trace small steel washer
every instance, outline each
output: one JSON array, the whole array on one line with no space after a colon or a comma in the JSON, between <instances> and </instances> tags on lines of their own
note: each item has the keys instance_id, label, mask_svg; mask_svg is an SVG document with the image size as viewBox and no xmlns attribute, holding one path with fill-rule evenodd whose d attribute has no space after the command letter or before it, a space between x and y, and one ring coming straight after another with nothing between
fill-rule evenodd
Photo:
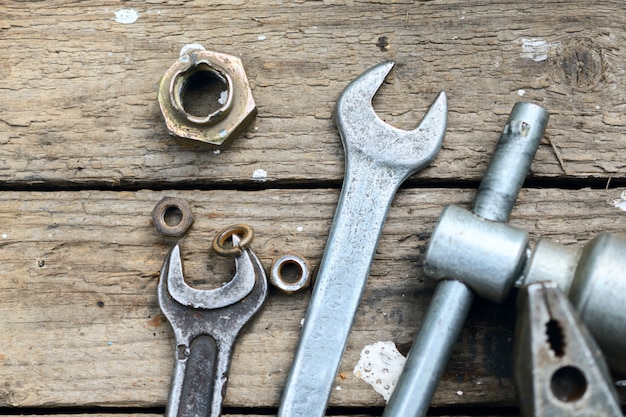
<instances>
[{"instance_id":1,"label":"small steel washer","mask_svg":"<svg viewBox=\"0 0 626 417\"><path fill-rule=\"evenodd\" d=\"M271 283L280 290L286 293L293 293L309 287L311 280L311 269L308 261L303 257L297 254L292 253L288 253L274 260L269 277ZM293 282L285 280L282 274L282 270L287 265L294 265L300 270L299 279Z\"/></svg>"}]
</instances>

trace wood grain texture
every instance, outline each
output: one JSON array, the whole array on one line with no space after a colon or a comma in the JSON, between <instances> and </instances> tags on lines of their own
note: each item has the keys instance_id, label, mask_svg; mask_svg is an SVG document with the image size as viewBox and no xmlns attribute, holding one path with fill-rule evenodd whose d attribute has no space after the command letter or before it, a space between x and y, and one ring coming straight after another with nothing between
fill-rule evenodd
<instances>
[{"instance_id":1,"label":"wood grain texture","mask_svg":"<svg viewBox=\"0 0 626 417\"><path fill-rule=\"evenodd\" d=\"M0 333L4 339L0 353L0 406L42 407L53 406L164 406L169 385L174 347L169 325L160 313L156 300L157 275L171 242L157 235L150 223L150 210L164 194L188 198L197 220L181 244L189 283L203 288L218 286L232 276L230 261L209 254L209 243L216 231L232 223L249 222L257 231L253 247L266 267L278 255L293 250L318 265L338 196L337 190L315 190L123 192L5 192L0 194L0 265ZM467 204L474 195L469 191L449 189L402 189L392 207L345 354L330 402L332 406L362 407L383 406L385 401L369 386L351 373L364 346L379 341L393 341L404 354L409 350L435 286L421 273L421 255L442 204ZM477 301L434 399L434 406L461 404L515 404L511 375L511 350L513 341L514 301L499 306ZM309 294L287 296L271 291L267 304L237 343L225 405L229 407L275 407L288 372ZM569 244L583 244L599 231L623 231L626 227L626 215L612 204L624 190L524 190L510 222L538 235Z\"/></svg>"},{"instance_id":2,"label":"wood grain texture","mask_svg":"<svg viewBox=\"0 0 626 417\"><path fill-rule=\"evenodd\" d=\"M614 203L626 201L626 134L625 61L626 18L621 1L515 2L436 0L431 1L299 0L295 1L109 0L53 0L45 2L8 0L0 4L0 336L0 411L9 414L41 407L41 413L55 415L54 408L123 407L145 417L165 406L173 362L174 337L156 302L156 285L161 264L173 240L159 237L150 224L150 211L164 194L188 198L197 220L182 244L187 277L192 285L208 288L220 285L233 274L231 263L208 252L215 231L233 223L250 222L257 234L253 248L267 267L277 255L294 250L318 265L336 206L344 169L343 149L332 116L337 96L350 81L375 63L391 59L398 63L372 103L382 119L404 130L415 127L439 91L445 89L449 101L448 128L442 151L430 166L412 178L394 201L330 401L334 414L382 409L384 399L352 373L364 345L391 340L406 355L429 304L435 284L421 275L422 256L438 215L445 204L468 204L515 101L535 101L551 113L550 123L531 169L532 188L522 190L510 223L529 231L533 239L542 237L580 246L600 231L625 232L625 215ZM244 63L260 115L231 148L221 152L181 145L168 135L156 101L156 85L183 45L198 42L215 51L239 56ZM515 301L513 296L503 306L477 300L433 401L440 414L495 414L493 406L515 407L511 370ZM292 360L310 293L287 296L272 290L266 306L243 335L235 350L225 406L237 416L274 411ZM133 9L139 16L133 23L122 23L115 13ZM621 401L626 402L626 376L616 376ZM83 416L113 416L96 410ZM265 170L267 177L254 178L256 170Z\"/></svg>"},{"instance_id":3,"label":"wood grain texture","mask_svg":"<svg viewBox=\"0 0 626 417\"><path fill-rule=\"evenodd\" d=\"M162 417L162 414L134 413L109 413L111 414L103 413L94 413L92 414L86 413L82 414L47 414L53 417L68 417L72 416L81 417L146 417ZM221 417L267 417L269 416L266 414L225 414ZM370 417L370 414L350 414L350 417ZM33 417L39 414L22 414L19 416L29 417ZM463 415L455 415L455 417L468 417ZM348 417L338 415L335 417ZM439 416L442 417L447 417L445 416Z\"/></svg>"},{"instance_id":4,"label":"wood grain texture","mask_svg":"<svg viewBox=\"0 0 626 417\"><path fill-rule=\"evenodd\" d=\"M529 2L453 1L297 1L293 2L229 0L217 3L197 1L53 1L45 3L16 1L3 2L0 9L0 181L13 186L44 185L90 187L118 186L151 187L254 183L251 176L257 168L267 171L267 183L338 183L343 175L343 152L332 119L333 104L347 83L367 68L383 60L393 59L399 63L374 103L379 114L394 125L407 129L415 126L439 90L445 90L449 98L449 122L444 147L436 161L415 180L478 180L514 103L523 99L540 103L553 115L531 172L537 178L561 178L569 181L590 178L625 178L624 152L626 148L624 47L626 22L621 1L590 2ZM231 149L215 155L212 151L182 148L167 133L156 102L156 82L177 57L180 47L191 42L201 42L208 48L242 57L259 109L259 116L242 139L237 139ZM140 16L132 25L116 22L115 12L133 8Z\"/></svg>"}]
</instances>

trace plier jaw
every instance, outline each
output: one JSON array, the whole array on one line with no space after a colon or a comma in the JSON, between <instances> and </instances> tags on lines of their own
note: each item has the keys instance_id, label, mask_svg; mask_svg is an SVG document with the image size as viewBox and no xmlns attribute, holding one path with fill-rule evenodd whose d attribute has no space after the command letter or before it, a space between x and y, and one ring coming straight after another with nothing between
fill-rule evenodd
<instances>
[{"instance_id":1,"label":"plier jaw","mask_svg":"<svg viewBox=\"0 0 626 417\"><path fill-rule=\"evenodd\" d=\"M514 374L521 410L524 417L545 416L549 417L556 416L623 417L605 360L598 346L557 284L550 282L538 282L523 287L518 296L518 312L514 358Z\"/></svg>"}]
</instances>

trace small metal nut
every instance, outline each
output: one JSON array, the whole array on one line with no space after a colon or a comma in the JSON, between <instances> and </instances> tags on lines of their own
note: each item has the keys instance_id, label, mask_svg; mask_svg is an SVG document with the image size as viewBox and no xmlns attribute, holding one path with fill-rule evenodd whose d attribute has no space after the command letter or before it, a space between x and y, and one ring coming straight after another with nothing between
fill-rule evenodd
<instances>
[{"instance_id":1,"label":"small metal nut","mask_svg":"<svg viewBox=\"0 0 626 417\"><path fill-rule=\"evenodd\" d=\"M237 57L205 50L200 44L182 48L180 57L166 72L160 82L158 89L158 101L168 130L174 136L203 143L213 148L222 149L230 145L233 140L242 133L256 115L257 111L254 99L241 60ZM220 107L208 114L199 116L190 114L184 107L184 97L192 80L197 76L204 76L217 79L226 85L226 90L218 100Z\"/></svg>"},{"instance_id":2,"label":"small metal nut","mask_svg":"<svg viewBox=\"0 0 626 417\"><path fill-rule=\"evenodd\" d=\"M173 197L164 197L157 204L152 211L152 220L157 232L166 236L176 237L180 237L187 231L194 221L190 207L186 200ZM168 212L173 210L179 212L180 219L177 224L169 225L167 218Z\"/></svg>"},{"instance_id":3,"label":"small metal nut","mask_svg":"<svg viewBox=\"0 0 626 417\"><path fill-rule=\"evenodd\" d=\"M302 256L292 253L288 253L274 260L271 267L270 280L271 283L280 290L287 293L293 293L308 288L311 281L311 269L308 261ZM283 268L287 265L294 265L299 269L298 280L287 280L283 275Z\"/></svg>"}]
</instances>

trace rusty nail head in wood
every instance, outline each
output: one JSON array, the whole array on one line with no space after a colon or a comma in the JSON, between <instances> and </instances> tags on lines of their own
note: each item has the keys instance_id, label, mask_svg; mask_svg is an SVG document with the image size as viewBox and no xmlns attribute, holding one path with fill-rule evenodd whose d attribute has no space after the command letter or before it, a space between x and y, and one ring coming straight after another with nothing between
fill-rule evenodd
<instances>
[{"instance_id":1,"label":"rusty nail head in wood","mask_svg":"<svg viewBox=\"0 0 626 417\"><path fill-rule=\"evenodd\" d=\"M186 200L174 197L163 197L157 204L152 211L152 220L157 232L166 236L175 237L179 237L185 234L194 221L190 207ZM168 211L174 211L174 215L181 216L177 224L169 224L167 217Z\"/></svg>"},{"instance_id":2,"label":"rusty nail head in wood","mask_svg":"<svg viewBox=\"0 0 626 417\"><path fill-rule=\"evenodd\" d=\"M223 149L230 145L233 140L242 133L256 115L257 110L250 86L241 60L233 56L205 50L201 45L194 44L181 50L180 58L166 71L159 84L158 91L158 100L168 131L176 137L205 144L212 148ZM208 114L199 116L190 113L184 106L184 97L193 79L199 76L214 79L226 85L226 90L218 100L220 107ZM211 102L206 106L211 108Z\"/></svg>"}]
</instances>

